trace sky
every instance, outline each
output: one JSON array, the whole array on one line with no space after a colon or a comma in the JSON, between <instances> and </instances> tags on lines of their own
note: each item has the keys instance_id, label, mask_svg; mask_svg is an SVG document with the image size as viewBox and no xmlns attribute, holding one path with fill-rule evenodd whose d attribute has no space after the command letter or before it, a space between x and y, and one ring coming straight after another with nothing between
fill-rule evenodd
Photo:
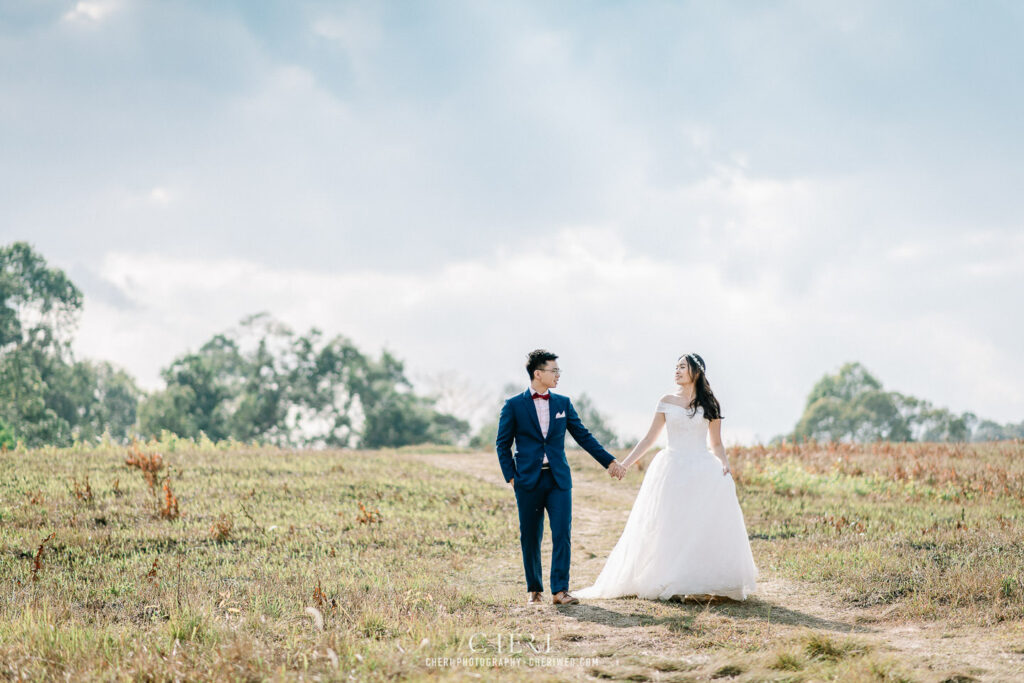
<instances>
[{"instance_id":1,"label":"sky","mask_svg":"<svg viewBox=\"0 0 1024 683\"><path fill-rule=\"evenodd\" d=\"M621 435L641 437L682 353L699 352L723 409L726 443L764 442L793 428L816 380L858 360L888 388L1001 422L1024 421L1024 198L1024 87L1024 5L1013 2L387 2L142 2L127 0L0 2L0 244L26 239L53 265L64 269L86 294L74 347L78 356L109 360L129 370L147 390L161 387L160 368L250 314L265 311L297 329L346 335L366 352L394 351L423 392L435 391L476 423L489 416L508 382L526 386L525 355L539 346L560 354L563 394L586 394Z\"/></svg>"}]
</instances>

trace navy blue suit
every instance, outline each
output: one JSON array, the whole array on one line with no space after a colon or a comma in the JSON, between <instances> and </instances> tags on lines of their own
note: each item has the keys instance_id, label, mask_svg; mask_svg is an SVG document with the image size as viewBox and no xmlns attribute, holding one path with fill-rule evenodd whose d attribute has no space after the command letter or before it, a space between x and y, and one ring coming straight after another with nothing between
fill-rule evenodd
<instances>
[{"instance_id":1,"label":"navy blue suit","mask_svg":"<svg viewBox=\"0 0 1024 683\"><path fill-rule=\"evenodd\" d=\"M550 417L547 437L542 434L531 389L506 400L500 415L496 443L497 454L505 482L513 479L519 515L521 543L528 592L543 592L540 555L545 508L549 516L553 545L550 581L552 594L568 590L571 541L571 472L565 455L564 442L566 430L579 445L606 468L615 460L584 426L568 397L552 393L547 403ZM546 453L551 470L540 470ZM511 453L514 440L517 453Z\"/></svg>"}]
</instances>

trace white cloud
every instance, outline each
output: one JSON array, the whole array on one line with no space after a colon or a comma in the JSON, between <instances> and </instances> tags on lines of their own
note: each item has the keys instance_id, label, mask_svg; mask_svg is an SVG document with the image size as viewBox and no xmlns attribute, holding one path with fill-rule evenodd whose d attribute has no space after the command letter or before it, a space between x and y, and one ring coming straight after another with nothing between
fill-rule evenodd
<instances>
[{"instance_id":1,"label":"white cloud","mask_svg":"<svg viewBox=\"0 0 1024 683\"><path fill-rule=\"evenodd\" d=\"M70 22L99 22L108 16L119 7L119 2L113 0L99 1L101 0L87 1L82 0L76 3L74 7L63 16L64 20Z\"/></svg>"},{"instance_id":2,"label":"white cloud","mask_svg":"<svg viewBox=\"0 0 1024 683\"><path fill-rule=\"evenodd\" d=\"M338 9L334 14L322 16L314 20L311 25L311 30L314 35L337 44L344 52L348 59L348 64L356 81L361 84L370 84L373 70L373 56L382 39L381 30L377 20L363 7L351 5L342 9Z\"/></svg>"},{"instance_id":3,"label":"white cloud","mask_svg":"<svg viewBox=\"0 0 1024 683\"><path fill-rule=\"evenodd\" d=\"M727 434L767 438L793 426L811 383L846 360L863 360L889 387L1005 421L1019 420L1024 408L1011 378L1024 374L1014 340L1024 333L1012 311L1024 284L1016 91L982 87L996 63L1016 64L1020 47L993 40L984 56L950 50L965 21L1000 21L1001 9L940 11L926 33L887 6L835 10L796 5L763 15L716 5L633 4L579 12L545 4L437 6L415 10L376 4L295 7L291 23L241 5L97 2L77 3L64 19L115 31L24 30L9 42L3 82L0 177L11 198L0 206L0 228L10 240L28 238L87 289L81 349L125 363L152 386L158 367L249 313L266 308L300 328L313 324L350 335L368 349L387 344L424 374L471 366L492 387L520 378L519 357L532 345L547 344L564 353L566 391L589 391L623 431L638 434L677 354L695 348L707 358L728 410ZM975 358L967 371L944 369L964 352ZM117 8L132 10L132 22L110 22Z\"/></svg>"},{"instance_id":4,"label":"white cloud","mask_svg":"<svg viewBox=\"0 0 1024 683\"><path fill-rule=\"evenodd\" d=\"M506 382L526 382L521 363L527 351L541 345L562 354L563 389L571 395L587 391L622 433L639 436L645 429L655 399L672 388L670 371L678 355L696 349L709 363L709 376L727 412L726 437L742 441L765 440L794 426L813 381L847 360L861 360L891 389L913 393L942 405L1008 421L1024 404L1024 394L1007 378L1024 369L1009 348L988 341L983 331L957 328L956 317L913 311L886 320L858 301L872 274L856 269L837 271L806 296L794 298L778 278L765 277L753 283L730 282L712 261L691 263L647 257L628 248L611 230L566 227L539 248L497 253L478 261L453 262L423 273L365 270L330 273L269 266L238 259L176 259L150 254L111 253L100 266L103 278L133 299L131 311L88 301L77 346L81 353L120 361L152 387L156 384L156 369L247 315L265 309L302 332L312 326L349 336L366 352L388 347L407 360L414 377L458 372L470 379L475 394L484 385L497 392ZM965 354L973 361L957 365Z\"/></svg>"},{"instance_id":5,"label":"white cloud","mask_svg":"<svg viewBox=\"0 0 1024 683\"><path fill-rule=\"evenodd\" d=\"M167 205L172 199L172 195L171 191L163 187L154 187L148 194L149 199L154 203L160 205Z\"/></svg>"}]
</instances>

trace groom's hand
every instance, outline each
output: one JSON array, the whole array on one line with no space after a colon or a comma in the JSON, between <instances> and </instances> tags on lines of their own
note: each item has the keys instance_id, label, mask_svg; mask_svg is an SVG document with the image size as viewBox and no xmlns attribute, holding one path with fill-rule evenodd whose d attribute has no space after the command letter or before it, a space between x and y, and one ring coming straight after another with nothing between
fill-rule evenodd
<instances>
[{"instance_id":1,"label":"groom's hand","mask_svg":"<svg viewBox=\"0 0 1024 683\"><path fill-rule=\"evenodd\" d=\"M507 483L514 487L514 478L511 478Z\"/></svg>"},{"instance_id":2,"label":"groom's hand","mask_svg":"<svg viewBox=\"0 0 1024 683\"><path fill-rule=\"evenodd\" d=\"M626 472L625 468L620 464L617 461L613 461L608 468L608 472L611 477L621 480Z\"/></svg>"}]
</instances>

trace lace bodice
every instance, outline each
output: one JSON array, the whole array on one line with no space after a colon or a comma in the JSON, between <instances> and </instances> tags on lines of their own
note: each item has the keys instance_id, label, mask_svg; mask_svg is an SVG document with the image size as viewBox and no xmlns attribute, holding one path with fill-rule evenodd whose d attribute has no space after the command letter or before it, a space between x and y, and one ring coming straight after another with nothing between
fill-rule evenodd
<instances>
[{"instance_id":1,"label":"lace bodice","mask_svg":"<svg viewBox=\"0 0 1024 683\"><path fill-rule=\"evenodd\" d=\"M698 404L694 416L690 416L691 409L662 400L658 403L656 411L665 413L668 438L668 447L673 451L682 451L686 452L695 451L702 453L707 452L708 421L704 419L703 409Z\"/></svg>"}]
</instances>

